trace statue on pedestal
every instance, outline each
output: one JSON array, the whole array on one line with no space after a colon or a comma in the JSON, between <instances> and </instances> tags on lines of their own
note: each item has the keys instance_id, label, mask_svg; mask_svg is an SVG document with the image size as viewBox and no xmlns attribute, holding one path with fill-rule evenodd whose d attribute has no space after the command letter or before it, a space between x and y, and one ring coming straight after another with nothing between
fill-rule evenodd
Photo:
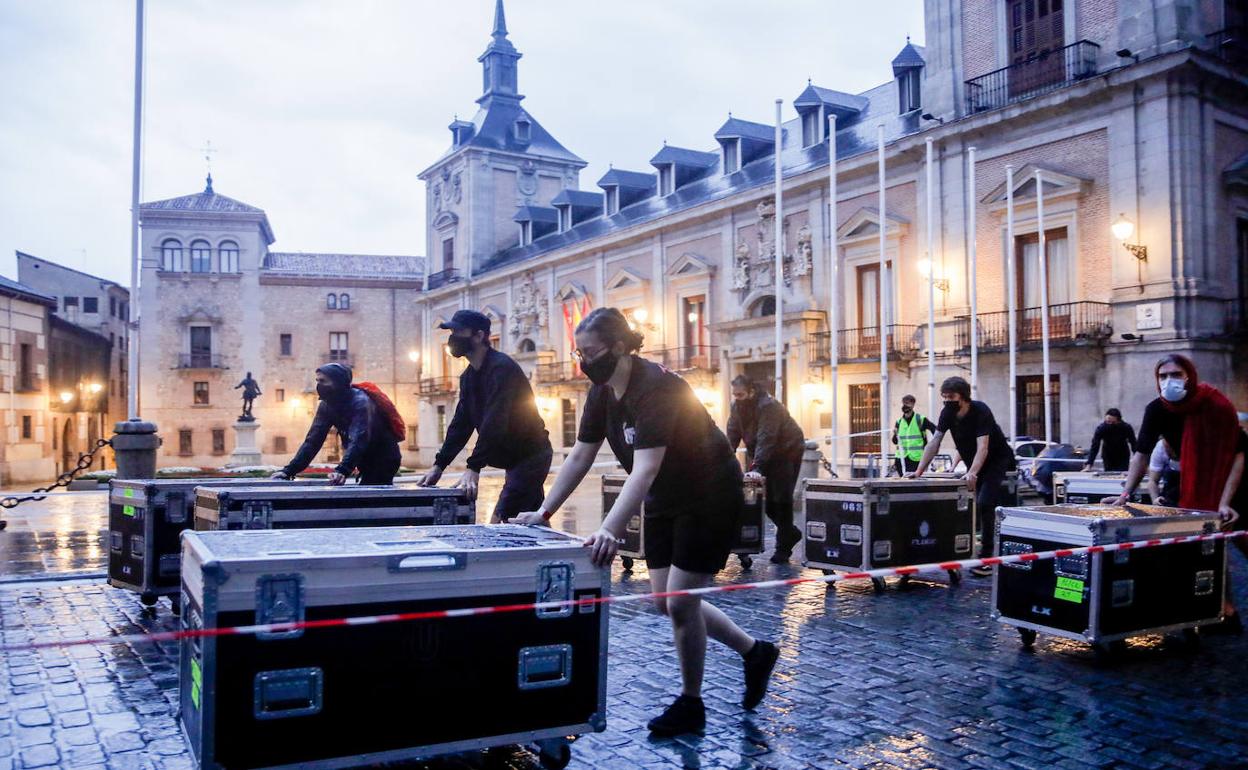
<instances>
[{"instance_id":1,"label":"statue on pedestal","mask_svg":"<svg viewBox=\"0 0 1248 770\"><path fill-rule=\"evenodd\" d=\"M248 371L245 377L234 389L243 388L243 409L241 414L238 419L239 422L254 422L255 418L252 414L252 406L255 398L263 394L258 384L252 377L252 373Z\"/></svg>"}]
</instances>

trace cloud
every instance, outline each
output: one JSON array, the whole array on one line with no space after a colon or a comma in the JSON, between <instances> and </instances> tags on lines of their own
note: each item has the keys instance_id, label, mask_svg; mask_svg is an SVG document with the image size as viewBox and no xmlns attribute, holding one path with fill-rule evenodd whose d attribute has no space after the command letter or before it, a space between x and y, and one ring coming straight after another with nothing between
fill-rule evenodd
<instances>
[{"instance_id":1,"label":"cloud","mask_svg":"<svg viewBox=\"0 0 1248 770\"><path fill-rule=\"evenodd\" d=\"M213 172L217 191L266 209L282 250L415 254L424 253L424 188L415 175L447 149L452 116L471 117L482 85L478 57L489 41L493 2L278 0L192 0L176 3L147 3L143 199L152 201L203 189L205 140L214 145ZM891 0L887 8L821 0L787 0L762 4L743 0L640 0L608 3L579 0L508 0L507 17L511 40L524 55L518 71L526 108L563 144L589 162L580 186L591 189L608 166L643 170L662 143L709 149L726 114L770 123L774 98L786 100L785 116L807 79L838 90L861 91L890 79L889 62L909 34L922 43L922 0ZM7 116L0 124L0 273L14 275L15 248L122 281L128 280L130 173L134 31L133 4L122 0L66 0L55 3L6 3L0 11L0 94Z\"/></svg>"}]
</instances>

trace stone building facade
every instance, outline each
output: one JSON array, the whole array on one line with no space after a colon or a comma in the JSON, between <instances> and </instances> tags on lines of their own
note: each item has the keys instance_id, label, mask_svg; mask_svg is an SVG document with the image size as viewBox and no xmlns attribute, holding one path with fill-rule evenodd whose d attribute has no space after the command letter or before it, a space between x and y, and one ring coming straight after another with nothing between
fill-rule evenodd
<instances>
[{"instance_id":1,"label":"stone building facade","mask_svg":"<svg viewBox=\"0 0 1248 770\"><path fill-rule=\"evenodd\" d=\"M0 444L0 486L45 481L55 476L55 461L53 455L53 433L50 419L48 371L49 319L57 304L55 299L15 281L0 277L0 412L3 416L0 426L4 440Z\"/></svg>"},{"instance_id":2,"label":"stone building facade","mask_svg":"<svg viewBox=\"0 0 1248 770\"><path fill-rule=\"evenodd\" d=\"M52 387L52 409L63 417L54 420L53 428L58 442L58 464L63 467L66 457L74 458L101 437L111 434L114 423L127 419L129 290L116 283L18 250L17 255L18 281L56 299L57 305L52 316L86 331L89 335L77 335L65 328L59 337L65 341L59 361L54 345L52 366L65 375ZM111 450L104 450L96 467L114 467ZM105 364L99 367L96 355L101 344L105 346ZM65 355L75 355L90 350L85 361L68 360ZM64 402L61 393L72 393L72 400Z\"/></svg>"},{"instance_id":3,"label":"stone building facade","mask_svg":"<svg viewBox=\"0 0 1248 770\"><path fill-rule=\"evenodd\" d=\"M530 372L556 448L570 449L587 384L571 362L570 326L589 308L607 305L623 308L646 334L645 354L687 375L717 419L726 420L729 381L739 373L770 379L778 351L785 361L784 400L809 436L843 436L879 427L880 349L887 355L892 407L909 391L928 409L927 350L936 354L935 381L970 370L972 252L977 300L978 393L1005 423L1013 401L1015 434L1040 434L1045 396L1040 353L1041 285L1049 298L1053 439L1085 445L1105 408L1118 405L1135 422L1154 393L1150 374L1157 356L1175 350L1194 356L1205 377L1248 408L1248 384L1242 365L1248 286L1248 88L1241 3L1183 0L926 0L926 48L906 43L891 64L891 80L858 95L813 85L795 86L779 149L771 126L733 118L708 135L705 148L658 147L646 170L612 169L592 192L579 189L581 161L542 131L518 97L517 62L498 1L493 38L482 58L485 88L475 118L451 123L452 147L421 176L429 185L429 254L439 268L415 300L421 337L420 459L429 462L454 408L458 362L446 357L437 324L461 307L480 308L496 321L497 344ZM773 172L778 160L783 173L783 350L776 351ZM1012 285L1019 310L1017 380L1008 382L1006 293ZM829 218L829 118L836 116L836 219ZM878 200L876 137L883 127L887 197ZM860 437L838 444L839 459L873 448L874 438ZM1043 205L1047 272L1041 275L1037 203ZM837 414L832 414L830 351L838 350ZM935 335L927 331L929 281L935 290ZM885 338L877 332L880 279L884 284ZM1012 251L1007 237L1006 200L1015 202ZM1125 244L1110 231L1125 221L1134 227ZM887 269L879 276L880 228L884 228ZM832 292L840 299L838 317L828 318ZM971 187L970 148L977 150ZM1005 268L1014 251L1013 281Z\"/></svg>"},{"instance_id":4,"label":"stone building facade","mask_svg":"<svg viewBox=\"0 0 1248 770\"><path fill-rule=\"evenodd\" d=\"M241 411L241 391L236 387L249 371L264 391L254 404L263 463L284 464L299 446L315 411L314 369L331 360L352 365L356 379L373 381L392 397L413 431L404 447L414 446L418 363L412 360L418 316L413 300L422 286L423 263L420 257L273 252L274 235L264 210L215 193L210 176L204 192L141 205L140 410L144 418L155 422L164 439L160 465L220 466L228 464L235 437L231 428ZM332 436L317 460L332 461L342 449ZM415 462L415 450L405 450L405 462Z\"/></svg>"}]
</instances>

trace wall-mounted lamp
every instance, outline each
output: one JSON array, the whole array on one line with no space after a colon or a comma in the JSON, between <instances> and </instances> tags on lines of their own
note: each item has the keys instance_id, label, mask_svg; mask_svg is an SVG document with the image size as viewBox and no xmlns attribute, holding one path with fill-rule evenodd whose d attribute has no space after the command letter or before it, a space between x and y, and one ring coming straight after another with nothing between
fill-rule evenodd
<instances>
[{"instance_id":1,"label":"wall-mounted lamp","mask_svg":"<svg viewBox=\"0 0 1248 770\"><path fill-rule=\"evenodd\" d=\"M1119 336L1125 341L1144 342L1144 335L1140 334L1130 333L1123 333Z\"/></svg>"},{"instance_id":2,"label":"wall-mounted lamp","mask_svg":"<svg viewBox=\"0 0 1248 770\"><path fill-rule=\"evenodd\" d=\"M418 350L411 350L408 354L409 361L413 363L419 363L420 359L420 354Z\"/></svg>"},{"instance_id":3,"label":"wall-mounted lamp","mask_svg":"<svg viewBox=\"0 0 1248 770\"><path fill-rule=\"evenodd\" d=\"M709 411L717 408L719 404L719 399L716 392L706 388L697 388L694 393L699 400Z\"/></svg>"},{"instance_id":4,"label":"wall-mounted lamp","mask_svg":"<svg viewBox=\"0 0 1248 770\"><path fill-rule=\"evenodd\" d=\"M937 289L943 292L948 292L950 289L950 282L948 278L938 276L934 271L932 260L924 259L919 261L917 266L920 274L925 279L930 280Z\"/></svg>"},{"instance_id":5,"label":"wall-mounted lamp","mask_svg":"<svg viewBox=\"0 0 1248 770\"><path fill-rule=\"evenodd\" d=\"M545 418L549 418L556 411L557 403L556 399L545 396L540 396L535 399L539 413Z\"/></svg>"},{"instance_id":6,"label":"wall-mounted lamp","mask_svg":"<svg viewBox=\"0 0 1248 770\"><path fill-rule=\"evenodd\" d=\"M1115 238L1122 242L1123 246L1138 260L1142 262L1147 261L1147 246L1140 244L1128 243L1134 232L1135 226L1133 222L1126 218L1124 214L1120 214L1119 218L1111 225L1111 230Z\"/></svg>"},{"instance_id":7,"label":"wall-mounted lamp","mask_svg":"<svg viewBox=\"0 0 1248 770\"><path fill-rule=\"evenodd\" d=\"M289 400L292 409L299 409L303 404L302 399L295 397Z\"/></svg>"},{"instance_id":8,"label":"wall-mounted lamp","mask_svg":"<svg viewBox=\"0 0 1248 770\"><path fill-rule=\"evenodd\" d=\"M1123 48L1115 52L1115 55L1121 58L1130 58L1137 62L1139 61L1139 55L1134 53L1129 48Z\"/></svg>"},{"instance_id":9,"label":"wall-mounted lamp","mask_svg":"<svg viewBox=\"0 0 1248 770\"><path fill-rule=\"evenodd\" d=\"M937 121L941 126L945 122L943 118L934 116L930 113L923 113L921 116L922 119L926 121Z\"/></svg>"},{"instance_id":10,"label":"wall-mounted lamp","mask_svg":"<svg viewBox=\"0 0 1248 770\"><path fill-rule=\"evenodd\" d=\"M74 394L69 391L62 391L59 395L60 400L64 404L68 404L74 400Z\"/></svg>"},{"instance_id":11,"label":"wall-mounted lamp","mask_svg":"<svg viewBox=\"0 0 1248 770\"><path fill-rule=\"evenodd\" d=\"M823 384L818 382L806 382L801 385L801 394L804 401L810 403L821 405L830 400L831 391L829 386Z\"/></svg>"},{"instance_id":12,"label":"wall-mounted lamp","mask_svg":"<svg viewBox=\"0 0 1248 770\"><path fill-rule=\"evenodd\" d=\"M657 331L657 325L648 322L649 314L645 308L637 308L630 312L627 316L630 328L635 331L642 329L650 331Z\"/></svg>"},{"instance_id":13,"label":"wall-mounted lamp","mask_svg":"<svg viewBox=\"0 0 1248 770\"><path fill-rule=\"evenodd\" d=\"M93 382L87 385L88 390L93 394L99 394L103 388L102 384Z\"/></svg>"}]
</instances>

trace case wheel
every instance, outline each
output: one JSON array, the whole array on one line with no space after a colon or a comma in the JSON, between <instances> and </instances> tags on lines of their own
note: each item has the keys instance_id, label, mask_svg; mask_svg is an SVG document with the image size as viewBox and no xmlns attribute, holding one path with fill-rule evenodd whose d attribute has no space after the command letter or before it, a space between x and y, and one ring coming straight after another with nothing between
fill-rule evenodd
<instances>
[{"instance_id":1,"label":"case wheel","mask_svg":"<svg viewBox=\"0 0 1248 770\"><path fill-rule=\"evenodd\" d=\"M880 577L872 577L871 580L875 593L883 593L886 589L886 583L884 578Z\"/></svg>"},{"instance_id":2,"label":"case wheel","mask_svg":"<svg viewBox=\"0 0 1248 770\"><path fill-rule=\"evenodd\" d=\"M554 739L538 742L538 759L542 766L554 770L561 770L569 764L571 759L571 747L565 739Z\"/></svg>"},{"instance_id":3,"label":"case wheel","mask_svg":"<svg viewBox=\"0 0 1248 770\"><path fill-rule=\"evenodd\" d=\"M951 585L959 585L962 580L962 575L961 570L955 569L947 570L949 579Z\"/></svg>"},{"instance_id":4,"label":"case wheel","mask_svg":"<svg viewBox=\"0 0 1248 770\"><path fill-rule=\"evenodd\" d=\"M752 557L747 554L739 554L739 559L742 569L747 570L751 570L753 563Z\"/></svg>"},{"instance_id":5,"label":"case wheel","mask_svg":"<svg viewBox=\"0 0 1248 770\"><path fill-rule=\"evenodd\" d=\"M633 568L634 564L634 559L630 557L624 556L620 558L623 570L623 571L627 572L631 572Z\"/></svg>"},{"instance_id":6,"label":"case wheel","mask_svg":"<svg viewBox=\"0 0 1248 770\"><path fill-rule=\"evenodd\" d=\"M1037 638L1037 630L1026 628L1019 628L1017 629L1022 646L1026 649L1032 649Z\"/></svg>"},{"instance_id":7,"label":"case wheel","mask_svg":"<svg viewBox=\"0 0 1248 770\"><path fill-rule=\"evenodd\" d=\"M820 570L824 576L830 576L835 574L835 570L831 569L824 568Z\"/></svg>"},{"instance_id":8,"label":"case wheel","mask_svg":"<svg viewBox=\"0 0 1248 770\"><path fill-rule=\"evenodd\" d=\"M144 592L139 597L141 604L146 608L153 608L159 599L154 593Z\"/></svg>"},{"instance_id":9,"label":"case wheel","mask_svg":"<svg viewBox=\"0 0 1248 770\"><path fill-rule=\"evenodd\" d=\"M911 575L903 575L899 577L898 586L899 590L905 590L909 589L911 581L910 580Z\"/></svg>"}]
</instances>

